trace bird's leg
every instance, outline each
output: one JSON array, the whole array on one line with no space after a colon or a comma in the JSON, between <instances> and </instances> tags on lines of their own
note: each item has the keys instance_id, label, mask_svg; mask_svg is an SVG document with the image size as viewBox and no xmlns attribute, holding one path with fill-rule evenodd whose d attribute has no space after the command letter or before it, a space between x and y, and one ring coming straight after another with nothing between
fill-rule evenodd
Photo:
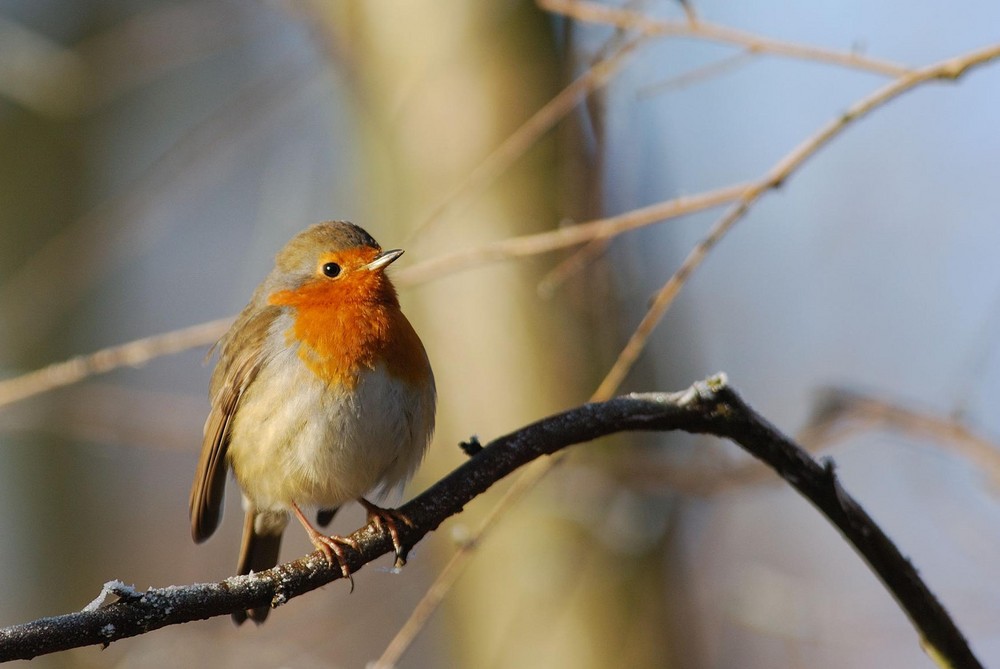
<instances>
[{"instance_id":1,"label":"bird's leg","mask_svg":"<svg viewBox=\"0 0 1000 669\"><path fill-rule=\"evenodd\" d=\"M405 564L404 550L399 537L397 522L401 522L410 527L414 527L413 521L395 509L389 509L380 507L363 498L359 498L358 502L366 509L369 522L373 522L380 531L388 531L392 540L396 555L395 567L400 568Z\"/></svg>"},{"instance_id":2,"label":"bird's leg","mask_svg":"<svg viewBox=\"0 0 1000 669\"><path fill-rule=\"evenodd\" d=\"M347 564L343 546L348 546L356 550L360 550L356 541L336 535L327 536L316 530L301 511L297 504L293 503L292 508L296 516L305 529L313 545L324 553L330 566L334 566L335 561L339 566L344 577L350 579L352 574Z\"/></svg>"}]
</instances>

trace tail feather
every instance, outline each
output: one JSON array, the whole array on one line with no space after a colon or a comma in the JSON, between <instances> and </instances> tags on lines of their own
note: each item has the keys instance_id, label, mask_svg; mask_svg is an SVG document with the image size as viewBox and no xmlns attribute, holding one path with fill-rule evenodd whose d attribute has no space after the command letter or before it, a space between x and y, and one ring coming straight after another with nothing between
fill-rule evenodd
<instances>
[{"instance_id":1,"label":"tail feather","mask_svg":"<svg viewBox=\"0 0 1000 669\"><path fill-rule=\"evenodd\" d=\"M252 572L259 572L269 569L277 564L278 560L281 538L281 530L274 534L258 534L255 529L255 518L256 514L252 511L246 511L245 518L242 543L237 568L237 574L244 575ZM265 621L271 608L267 605L243 611L233 612L232 617L235 624L240 625L249 618L259 625Z\"/></svg>"}]
</instances>

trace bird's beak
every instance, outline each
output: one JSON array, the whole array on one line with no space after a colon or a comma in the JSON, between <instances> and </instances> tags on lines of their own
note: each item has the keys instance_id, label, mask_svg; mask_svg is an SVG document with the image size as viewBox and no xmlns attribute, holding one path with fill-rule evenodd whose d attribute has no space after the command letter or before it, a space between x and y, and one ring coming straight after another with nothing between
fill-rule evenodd
<instances>
[{"instance_id":1,"label":"bird's beak","mask_svg":"<svg viewBox=\"0 0 1000 669\"><path fill-rule=\"evenodd\" d=\"M365 266L365 268L371 271L383 269L396 260L405 252L401 249L394 249L392 250L384 251L377 256L374 260Z\"/></svg>"}]
</instances>

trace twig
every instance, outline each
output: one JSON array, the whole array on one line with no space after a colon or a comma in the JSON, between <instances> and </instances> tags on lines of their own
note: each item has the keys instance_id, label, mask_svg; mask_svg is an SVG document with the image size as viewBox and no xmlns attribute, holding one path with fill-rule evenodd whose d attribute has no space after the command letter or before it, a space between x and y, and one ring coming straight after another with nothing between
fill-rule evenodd
<instances>
[{"instance_id":1,"label":"twig","mask_svg":"<svg viewBox=\"0 0 1000 669\"><path fill-rule=\"evenodd\" d=\"M571 111L580 101L606 85L618 71L639 44L640 39L633 39L622 44L609 55L593 65L550 100L501 143L440 202L409 235L410 240L417 238L431 226L441 220L461 202L471 200L478 196L519 158Z\"/></svg>"},{"instance_id":2,"label":"twig","mask_svg":"<svg viewBox=\"0 0 1000 669\"><path fill-rule=\"evenodd\" d=\"M759 54L749 51L741 51L671 77L662 81L644 86L637 91L637 98L643 99L688 86L731 71L755 58Z\"/></svg>"},{"instance_id":3,"label":"twig","mask_svg":"<svg viewBox=\"0 0 1000 669\"><path fill-rule=\"evenodd\" d=\"M850 106L847 111L828 123L782 158L763 178L746 188L736 202L713 226L707 235L692 250L678 269L659 290L650 307L598 389L597 397L610 396L618 388L644 348L649 337L664 315L689 277L701 264L709 253L735 224L744 217L754 203L767 192L780 186L806 161L852 124L890 101L924 83L936 80L955 80L972 68L983 65L1000 57L1000 45L993 45L965 55L948 59L909 73L896 79Z\"/></svg>"},{"instance_id":4,"label":"twig","mask_svg":"<svg viewBox=\"0 0 1000 669\"><path fill-rule=\"evenodd\" d=\"M912 74L918 77L915 81L912 77L901 77L900 81L894 82L878 93L883 93L884 97L868 109L857 110L857 105L853 107L854 113L848 112L841 120L845 125L859 116L869 111L876 106L917 85L933 78L956 78L962 74L970 67L981 64L996 57L995 48L971 55L979 60L968 57L947 62L942 65L951 65L947 67L942 67L939 72L931 76L922 75L925 69ZM511 248L505 248L501 245L491 245L483 249L479 249L469 257L471 261L458 262L456 266L447 271L452 271L473 265L485 260L504 259L508 257L515 257L540 253L581 243L590 239L600 239L607 235L606 231L602 230L598 233L586 238L553 238L534 240L541 243L533 248L515 246ZM744 214L750 203L758 199L763 192L746 192L734 209L727 213L727 217L731 216L733 211L737 212L730 226ZM789 174L805 159L833 137L840 130L838 130L824 138L821 132L815 141L816 145L799 160L797 164L788 165L787 173ZM426 277L421 277L418 271L410 281L411 282L432 277L438 275L433 271L429 271ZM602 221L596 221L592 223L611 223L623 217L616 217ZM781 179L767 186L773 188L780 184ZM453 256L447 257L443 260L451 259L455 263L455 256L460 254L453 254ZM611 234L618 234L629 227L610 233ZM739 186L741 191L747 190L745 186ZM528 241L530 238L521 238L521 241ZM546 233L543 238L554 234ZM615 225L608 225L610 231ZM793 157L794 152L785 159ZM684 270L684 265L678 273ZM782 167L780 163L775 167ZM719 237L725 233L724 229ZM695 265L700 264L700 259ZM724 217L720 223L726 220ZM651 221L640 224L647 224ZM476 253L483 254L477 256ZM605 384L601 384L603 389ZM899 90L890 90L896 88Z\"/></svg>"},{"instance_id":5,"label":"twig","mask_svg":"<svg viewBox=\"0 0 1000 669\"><path fill-rule=\"evenodd\" d=\"M817 404L809 421L795 436L796 441L810 454L819 453L859 433L878 430L902 432L916 439L931 440L944 450L967 460L988 477L991 484L1000 491L1000 442L977 433L958 418L938 415L913 409L889 400L841 388L828 389ZM688 496L706 496L748 485L770 485L776 483L772 473L762 462L755 460L722 468L715 467L708 471L699 467L674 466L641 458L616 463L614 473L641 489L660 489L667 487Z\"/></svg>"},{"instance_id":6,"label":"twig","mask_svg":"<svg viewBox=\"0 0 1000 669\"><path fill-rule=\"evenodd\" d=\"M751 409L720 375L678 393L635 394L601 403L588 404L542 420L496 440L435 485L400 509L414 524L399 526L402 545L411 547L503 477L531 461L573 445L617 432L678 430L716 435L733 441L770 466L830 520L875 572L909 617L929 653L957 667L981 667L960 631L905 557L840 484L831 463L820 464ZM275 607L341 577L340 568L331 568L319 551L255 575L232 577L220 583L153 589L140 593L119 587L104 588L121 599L103 606L103 597L82 611L0 629L0 660L25 659L80 646L109 643L163 627L269 604ZM391 538L369 525L351 534L360 550L347 552L347 564L354 573L369 562L393 550Z\"/></svg>"},{"instance_id":7,"label":"twig","mask_svg":"<svg viewBox=\"0 0 1000 669\"><path fill-rule=\"evenodd\" d=\"M856 53L824 49L806 44L800 44L767 38L751 33L689 17L683 21L652 19L641 13L584 0L538 0L539 6L548 11L561 14L582 21L609 25L622 29L632 30L648 36L693 38L738 46L750 52L806 60L861 70L886 76L899 77L907 74L911 71L903 65L884 60L872 58Z\"/></svg>"},{"instance_id":8,"label":"twig","mask_svg":"<svg viewBox=\"0 0 1000 669\"><path fill-rule=\"evenodd\" d=\"M232 318L224 318L106 348L91 354L75 357L14 378L0 380L0 407L35 395L78 382L87 377L127 366L138 367L157 357L212 343L219 339L232 322Z\"/></svg>"},{"instance_id":9,"label":"twig","mask_svg":"<svg viewBox=\"0 0 1000 669\"><path fill-rule=\"evenodd\" d=\"M832 443L862 430L887 429L900 431L918 438L927 438L949 446L954 453L968 460L989 477L993 486L1000 489L1000 444L975 433L966 425L958 420L915 410L887 400L844 389L830 389L826 394L810 422L799 434L799 441L809 450L829 447Z\"/></svg>"},{"instance_id":10,"label":"twig","mask_svg":"<svg viewBox=\"0 0 1000 669\"><path fill-rule=\"evenodd\" d=\"M368 665L366 669L395 669L399 660L422 630L451 589L458 578L464 571L459 567L476 546L472 541L460 546L419 601L405 622L390 641L379 658Z\"/></svg>"},{"instance_id":11,"label":"twig","mask_svg":"<svg viewBox=\"0 0 1000 669\"><path fill-rule=\"evenodd\" d=\"M732 186L692 196L685 196L622 214L542 233L506 239L435 258L397 272L393 277L399 286L405 286L425 282L446 274L482 265L487 262L504 260L549 252L599 239L607 239L642 226L709 208L734 200L747 188L744 184ZM0 406L59 387L80 381L89 376L124 366L144 363L156 357L211 343L220 337L231 317L141 339L84 356L53 364L17 377L0 380Z\"/></svg>"},{"instance_id":12,"label":"twig","mask_svg":"<svg viewBox=\"0 0 1000 669\"><path fill-rule=\"evenodd\" d=\"M489 511L486 517L453 555L441 570L437 577L422 597L407 620L394 636L379 659L375 663L373 669L388 669L396 664L418 635L463 573L481 542L503 516L504 512L526 494L560 462L565 454L560 452L547 459L539 461L518 476Z\"/></svg>"},{"instance_id":13,"label":"twig","mask_svg":"<svg viewBox=\"0 0 1000 669\"><path fill-rule=\"evenodd\" d=\"M631 230L729 203L740 198L752 184L737 184L694 195L683 196L614 216L559 228L551 231L500 240L436 257L401 270L393 275L399 285L413 285L463 270L481 266L489 262L496 262L545 253L583 244L592 240L607 239Z\"/></svg>"},{"instance_id":14,"label":"twig","mask_svg":"<svg viewBox=\"0 0 1000 669\"><path fill-rule=\"evenodd\" d=\"M600 238L591 241L567 257L546 273L537 285L537 291L540 296L547 299L552 297L556 290L572 276L590 265L607 250L610 243L609 239Z\"/></svg>"},{"instance_id":15,"label":"twig","mask_svg":"<svg viewBox=\"0 0 1000 669\"><path fill-rule=\"evenodd\" d=\"M982 65L1000 56L1000 46L993 46L915 71L900 68L904 75L855 104L846 112L799 145L781 160L759 182L738 186L737 203L715 224L707 237L698 244L659 292L651 307L615 363L592 397L592 401L604 400L614 393L644 347L649 336L691 274L701 263L710 251L763 193L779 186L803 163L852 122L910 89L933 79L956 79L971 67ZM431 278L438 274L480 264L487 261L554 250L556 240L567 242L562 246L571 246L579 242L567 238L586 224L509 241L510 247L500 242L469 251L455 253L411 268L412 275L405 278L414 281ZM557 457L522 475L490 512L490 520L473 535L473 543L479 545L492 525L492 521L544 477L558 461ZM424 620L444 596L449 584L453 583L472 554L472 548L458 552L443 570L433 588L420 603L419 618ZM411 624L418 615L416 611L391 644L392 654L399 654L420 627ZM641 212L671 204L668 202L624 215L631 218ZM615 218L592 222L614 228ZM588 239L601 240L603 235L588 235ZM714 192L722 195L723 189Z\"/></svg>"}]
</instances>

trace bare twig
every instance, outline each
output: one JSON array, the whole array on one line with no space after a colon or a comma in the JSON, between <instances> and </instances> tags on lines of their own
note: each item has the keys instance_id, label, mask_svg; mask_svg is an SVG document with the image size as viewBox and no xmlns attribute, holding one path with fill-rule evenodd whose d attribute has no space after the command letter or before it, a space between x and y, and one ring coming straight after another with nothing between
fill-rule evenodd
<instances>
[{"instance_id":1,"label":"bare twig","mask_svg":"<svg viewBox=\"0 0 1000 669\"><path fill-rule=\"evenodd\" d=\"M721 75L749 62L759 54L749 51L741 51L734 54L716 60L656 83L645 86L637 91L637 98L646 98L702 82L710 78Z\"/></svg>"},{"instance_id":2,"label":"bare twig","mask_svg":"<svg viewBox=\"0 0 1000 669\"><path fill-rule=\"evenodd\" d=\"M831 463L820 464L751 409L726 382L725 376L716 376L679 393L638 394L584 406L547 418L493 441L463 465L399 510L414 522L398 528L403 546L411 547L503 477L535 459L602 436L628 430L651 431L678 430L716 435L732 440L769 465L828 518L876 573L909 617L929 653L956 667L981 667L946 610L924 584L916 570L840 484ZM106 644L167 626L269 604L275 607L341 577L340 567L332 568L318 551L300 559L257 574L233 577L221 583L152 589L142 593L110 583L95 602L83 611L0 629L0 660L25 659L84 645ZM352 572L393 549L392 539L372 524L350 535L360 549L348 551L346 561ZM116 603L104 604L107 593L118 596Z\"/></svg>"},{"instance_id":3,"label":"bare twig","mask_svg":"<svg viewBox=\"0 0 1000 669\"><path fill-rule=\"evenodd\" d=\"M949 450L973 463L977 469L986 473L994 487L1000 488L1000 444L977 434L959 420L912 409L884 399L844 389L830 389L826 394L809 424L799 433L799 440L810 450L829 447L833 442L842 440L851 434L866 430L885 429L900 431L915 437L929 439L948 446Z\"/></svg>"},{"instance_id":4,"label":"bare twig","mask_svg":"<svg viewBox=\"0 0 1000 669\"><path fill-rule=\"evenodd\" d=\"M124 344L103 349L91 354L75 357L14 378L0 380L0 407L45 392L78 382L89 376L103 373L125 366L138 367L157 357L212 343L219 339L233 321L230 317L140 339Z\"/></svg>"},{"instance_id":5,"label":"bare twig","mask_svg":"<svg viewBox=\"0 0 1000 669\"><path fill-rule=\"evenodd\" d=\"M519 158L571 111L580 101L606 85L622 66L642 40L634 39L625 42L585 71L536 112L513 133L504 140L443 199L410 234L409 239L416 239L431 226L441 220L461 202L467 202L478 196Z\"/></svg>"},{"instance_id":6,"label":"bare twig","mask_svg":"<svg viewBox=\"0 0 1000 669\"><path fill-rule=\"evenodd\" d=\"M610 217L563 227L551 231L500 240L439 256L398 271L393 278L401 285L413 285L434 279L444 275L494 262L541 254L575 246L599 239L607 239L631 230L732 202L743 195L750 184L737 184L698 194L680 197Z\"/></svg>"},{"instance_id":7,"label":"bare twig","mask_svg":"<svg viewBox=\"0 0 1000 669\"><path fill-rule=\"evenodd\" d=\"M659 293L646 316L593 396L591 401L600 401L613 395L643 348L649 336L687 279L714 246L764 192L778 186L804 162L854 120L921 83L938 78L956 78L970 67L987 62L997 57L997 46L913 72L900 68L907 74L852 106L844 115L833 121L778 162L764 178L755 183L713 192L724 197L738 192L737 202L693 251ZM469 251L459 252L412 267L404 280L417 281L485 262L553 250L557 243L564 247L580 243L573 235L586 235L589 240L600 240L625 230L615 230L624 219L637 225L662 219L649 217L650 210L666 207L668 202L612 218L532 236L499 242ZM502 512L533 487L558 463L559 458L553 458L522 475L492 509L488 518L473 536L472 546L457 553L444 569L411 618L390 645L383 658L397 657L412 639L420 625L440 602L472 554L474 546L479 544ZM592 230L599 224L604 234L592 235Z\"/></svg>"},{"instance_id":8,"label":"bare twig","mask_svg":"<svg viewBox=\"0 0 1000 669\"><path fill-rule=\"evenodd\" d=\"M846 114L792 152L758 183L734 187L738 192L729 194L725 201L738 200L737 204L718 222L709 235L692 253L678 271L664 287L658 297L661 317L686 278L699 264L709 250L764 192L777 186L803 162L837 134L849 123L903 92L932 79L951 79L959 77L970 67L984 63L997 57L996 46L977 53L914 72L903 69L903 76L851 108ZM489 261L530 255L567 247L593 240L600 240L640 225L645 225L667 217L663 216L647 219L633 211L623 216L566 229L567 235L563 230L506 241L509 245L502 242L436 259L417 267L410 277L403 276L401 283L412 283ZM889 73L878 61L863 60L868 62L858 67ZM609 383L607 378L595 395L609 394L618 383ZM750 51L776 53L765 42L754 49L744 44ZM672 202L653 206L671 210ZM771 177L783 170L785 175L777 180ZM586 234L579 236L574 232L581 227ZM654 317L648 331L654 327L659 317ZM837 61L816 56L814 60ZM792 57L808 57L804 52ZM689 20L689 24L706 25ZM630 219L628 225L622 223L623 219ZM599 227L586 228L597 224L604 224ZM868 67L874 61L877 67ZM937 71L928 72L937 66Z\"/></svg>"},{"instance_id":9,"label":"bare twig","mask_svg":"<svg viewBox=\"0 0 1000 669\"><path fill-rule=\"evenodd\" d=\"M749 52L812 61L866 71L886 76L899 77L911 72L905 66L888 61L868 57L857 53L824 49L810 45L772 39L694 18L690 15L684 21L652 19L642 13L585 0L538 0L538 4L545 10L571 17L577 20L614 26L620 29L636 31L647 36L694 38L737 46Z\"/></svg>"},{"instance_id":10,"label":"bare twig","mask_svg":"<svg viewBox=\"0 0 1000 669\"><path fill-rule=\"evenodd\" d=\"M956 79L971 67L984 64L1000 56L1000 46L993 46L915 71L899 68L903 76L850 107L847 112L822 128L784 157L759 182L738 186L737 203L715 224L707 237L695 247L680 267L658 293L651 307L610 371L591 398L593 402L606 399L615 392L643 348L649 336L691 274L729 229L744 216L754 202L766 192L781 185L798 167L850 124L886 102L923 83L938 79ZM441 601L478 544L482 541L493 524L494 519L540 481L560 460L556 456L520 476L491 511L487 520L472 537L472 545L456 554L443 570L418 609L393 641L383 657L398 657L436 605ZM455 253L411 268L413 274L405 278L414 281L494 260L554 250L557 240L567 247L581 242L568 236L579 231L580 226L576 226L510 241L511 247L499 242L469 251ZM619 222L617 217L588 224L607 226L609 234ZM588 239L602 240L611 234L588 235ZM654 205L646 210L666 206L670 202ZM631 218L643 209L622 216ZM721 195L726 188L714 192Z\"/></svg>"},{"instance_id":11,"label":"bare twig","mask_svg":"<svg viewBox=\"0 0 1000 669\"><path fill-rule=\"evenodd\" d=\"M393 278L402 286L422 283L442 275L481 265L486 262L533 255L581 244L594 239L606 239L654 222L709 208L736 199L747 187L740 184L693 196L682 197L615 216L543 233L506 239L440 257L412 266L397 273ZM79 381L94 374L103 373L122 366L141 364L159 356L214 342L225 330L225 325L232 320L227 318L149 337L65 361L13 378L0 380L0 406Z\"/></svg>"},{"instance_id":12,"label":"bare twig","mask_svg":"<svg viewBox=\"0 0 1000 669\"><path fill-rule=\"evenodd\" d=\"M609 239L600 238L591 241L577 250L546 273L538 283L537 292L542 298L550 298L558 288L572 276L589 266L606 251L610 243Z\"/></svg>"},{"instance_id":13,"label":"bare twig","mask_svg":"<svg viewBox=\"0 0 1000 669\"><path fill-rule=\"evenodd\" d=\"M683 285L715 246L738 221L742 219L756 201L767 192L780 186L805 162L852 124L892 100L920 85L932 81L957 79L974 67L981 66L1000 57L1000 45L992 45L965 55L951 58L908 73L896 79L850 106L845 112L829 122L783 157L763 178L746 188L736 202L714 225L709 232L692 250L681 265L657 293L649 309L599 387L596 396L609 397L618 388L644 348L649 337L673 302Z\"/></svg>"},{"instance_id":14,"label":"bare twig","mask_svg":"<svg viewBox=\"0 0 1000 669\"><path fill-rule=\"evenodd\" d=\"M932 441L942 449L967 460L986 475L995 489L1000 490L1000 442L977 433L958 418L914 409L886 399L841 388L834 388L826 391L814 410L813 416L796 435L796 441L808 452L815 455L859 433L879 430L903 433L917 439ZM613 468L616 475L641 489L660 489L667 487L684 495L699 496L712 495L741 486L779 483L767 466L757 460L726 466L703 467L666 465L659 459L640 458L616 463Z\"/></svg>"}]
</instances>

